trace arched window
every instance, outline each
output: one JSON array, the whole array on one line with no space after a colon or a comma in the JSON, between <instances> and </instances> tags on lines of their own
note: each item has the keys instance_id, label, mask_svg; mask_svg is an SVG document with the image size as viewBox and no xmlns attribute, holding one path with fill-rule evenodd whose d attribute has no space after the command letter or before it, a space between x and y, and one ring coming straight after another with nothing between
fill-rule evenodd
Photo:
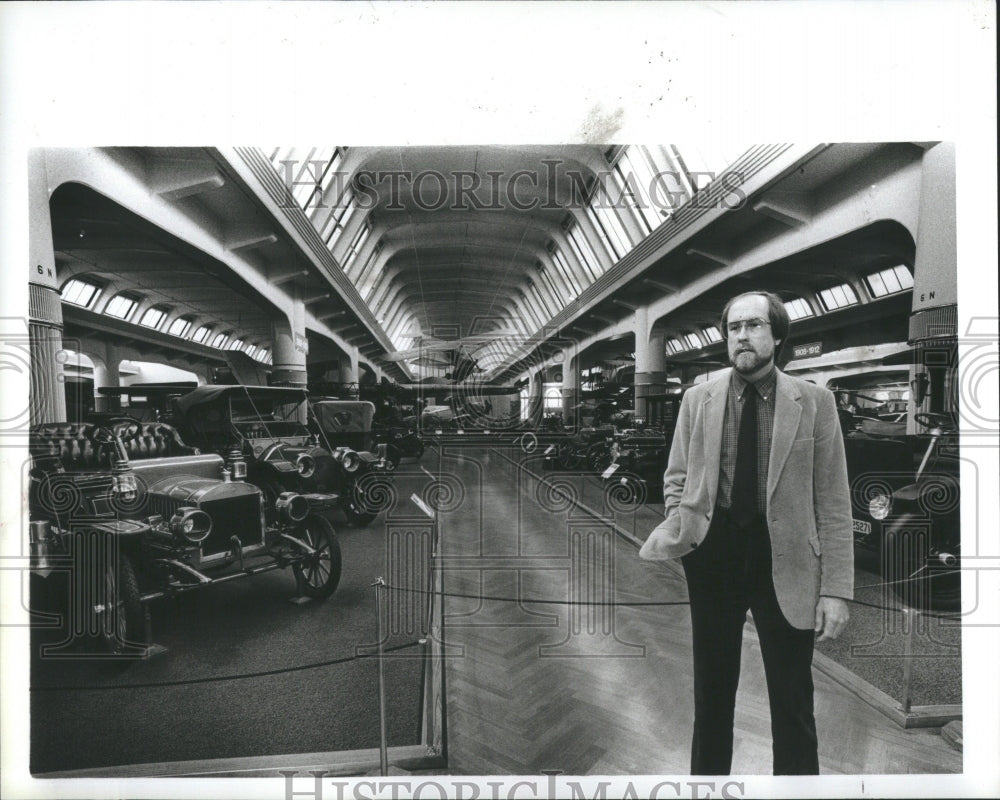
<instances>
[{"instance_id":1,"label":"arched window","mask_svg":"<svg viewBox=\"0 0 1000 800\"><path fill-rule=\"evenodd\" d=\"M859 303L858 298L852 286L848 282L844 284L820 291L820 297L823 304L827 311L831 311Z\"/></svg>"},{"instance_id":2,"label":"arched window","mask_svg":"<svg viewBox=\"0 0 1000 800\"><path fill-rule=\"evenodd\" d=\"M210 334L211 329L211 325L201 325L192 337L192 341L199 343L204 343Z\"/></svg>"},{"instance_id":3,"label":"arched window","mask_svg":"<svg viewBox=\"0 0 1000 800\"><path fill-rule=\"evenodd\" d=\"M702 332L709 343L722 342L722 336L717 326L709 326L702 329Z\"/></svg>"},{"instance_id":4,"label":"arched window","mask_svg":"<svg viewBox=\"0 0 1000 800\"><path fill-rule=\"evenodd\" d=\"M118 294L112 298L107 304L104 310L105 314L121 319L127 320L138 305L138 300L127 294Z\"/></svg>"},{"instance_id":5,"label":"arched window","mask_svg":"<svg viewBox=\"0 0 1000 800\"><path fill-rule=\"evenodd\" d=\"M159 308L154 306L147 309L140 320L139 325L157 330L167 316L167 310L163 308Z\"/></svg>"},{"instance_id":6,"label":"arched window","mask_svg":"<svg viewBox=\"0 0 1000 800\"><path fill-rule=\"evenodd\" d=\"M872 296L876 298L898 293L913 288L913 277L909 270L906 266L900 265L892 268L879 271L866 276L865 281Z\"/></svg>"},{"instance_id":7,"label":"arched window","mask_svg":"<svg viewBox=\"0 0 1000 800\"><path fill-rule=\"evenodd\" d=\"M100 294L101 288L98 284L78 278L73 278L61 290L62 300L68 303L82 307L89 308Z\"/></svg>"},{"instance_id":8,"label":"arched window","mask_svg":"<svg viewBox=\"0 0 1000 800\"><path fill-rule=\"evenodd\" d=\"M169 334L179 337L185 337L191 326L191 320L184 317L179 317L173 321L168 330Z\"/></svg>"},{"instance_id":9,"label":"arched window","mask_svg":"<svg viewBox=\"0 0 1000 800\"><path fill-rule=\"evenodd\" d=\"M784 302L784 306L789 315L790 320L796 320L811 316L813 316L813 311L807 302L801 298L794 298L796 299Z\"/></svg>"}]
</instances>

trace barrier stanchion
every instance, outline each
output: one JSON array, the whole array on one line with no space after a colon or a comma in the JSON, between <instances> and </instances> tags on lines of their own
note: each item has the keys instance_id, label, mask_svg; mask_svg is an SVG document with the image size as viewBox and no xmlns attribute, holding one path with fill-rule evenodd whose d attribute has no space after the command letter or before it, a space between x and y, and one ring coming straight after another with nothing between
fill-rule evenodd
<instances>
[{"instance_id":1,"label":"barrier stanchion","mask_svg":"<svg viewBox=\"0 0 1000 800\"><path fill-rule=\"evenodd\" d=\"M378 697L380 728L380 769L382 777L388 775L387 730L385 702L385 688L383 655L384 657L381 607L382 603L381 596L386 585L383 578L379 577L372 585L375 590L376 631L378 678Z\"/></svg>"},{"instance_id":2,"label":"barrier stanchion","mask_svg":"<svg viewBox=\"0 0 1000 800\"><path fill-rule=\"evenodd\" d=\"M904 620L906 627L904 642L903 668L902 709L904 713L910 713L912 705L912 674L913 652L913 642L920 611L908 607L904 612Z\"/></svg>"}]
</instances>

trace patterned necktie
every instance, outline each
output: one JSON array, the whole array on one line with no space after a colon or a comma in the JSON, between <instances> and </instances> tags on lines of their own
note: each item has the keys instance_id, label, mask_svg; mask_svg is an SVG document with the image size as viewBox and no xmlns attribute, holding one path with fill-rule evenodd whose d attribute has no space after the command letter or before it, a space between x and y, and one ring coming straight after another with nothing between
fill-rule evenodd
<instances>
[{"instance_id":1,"label":"patterned necktie","mask_svg":"<svg viewBox=\"0 0 1000 800\"><path fill-rule=\"evenodd\" d=\"M731 518L736 525L745 526L752 522L757 512L757 448L758 444L757 401L757 389L752 385L748 385L745 389L737 442L737 452L731 494Z\"/></svg>"}]
</instances>

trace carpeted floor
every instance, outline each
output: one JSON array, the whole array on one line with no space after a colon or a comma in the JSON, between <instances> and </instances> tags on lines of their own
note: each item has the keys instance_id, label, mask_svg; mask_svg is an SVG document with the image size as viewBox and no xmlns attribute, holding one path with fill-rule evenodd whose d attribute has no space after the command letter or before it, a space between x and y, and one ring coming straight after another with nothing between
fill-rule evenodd
<instances>
[{"instance_id":1,"label":"carpeted floor","mask_svg":"<svg viewBox=\"0 0 1000 800\"><path fill-rule=\"evenodd\" d=\"M878 575L859 566L855 574L855 602L850 605L851 621L837 641L816 645L818 650L898 701L902 701L905 694L904 669L907 636L910 624L899 610L901 606L897 598L883 586ZM962 658L960 618L952 615L932 613L915 619L912 638L910 700L913 705L962 704Z\"/></svg>"},{"instance_id":2,"label":"carpeted floor","mask_svg":"<svg viewBox=\"0 0 1000 800\"><path fill-rule=\"evenodd\" d=\"M291 604L295 583L291 571L281 570L205 589L153 607L154 640L169 650L155 659L121 666L73 658L60 661L33 659L31 702L31 771L35 773L135 763L374 748L379 742L376 660L371 655L375 643L374 580L385 572L386 528L377 521L365 529L336 525L343 554L343 576L337 592L325 602ZM420 743L423 659L417 631L396 634L384 644L392 650L386 664L389 746Z\"/></svg>"}]
</instances>

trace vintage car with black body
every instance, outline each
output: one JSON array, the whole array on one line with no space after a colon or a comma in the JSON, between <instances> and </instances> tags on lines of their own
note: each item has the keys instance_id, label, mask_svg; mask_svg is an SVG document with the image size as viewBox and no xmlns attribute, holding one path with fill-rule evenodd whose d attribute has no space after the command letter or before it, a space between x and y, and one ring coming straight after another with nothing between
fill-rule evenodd
<instances>
[{"instance_id":1,"label":"vintage car with black body","mask_svg":"<svg viewBox=\"0 0 1000 800\"><path fill-rule=\"evenodd\" d=\"M175 383L139 383L116 387L101 387L97 390L107 408L103 410L95 410L86 414L86 421L100 425L118 419L128 418L140 422L164 422L176 426L174 400L193 390L197 384L189 382Z\"/></svg>"},{"instance_id":2,"label":"vintage car with black body","mask_svg":"<svg viewBox=\"0 0 1000 800\"><path fill-rule=\"evenodd\" d=\"M362 458L362 465L359 471L359 478L370 471L391 471L396 468L402 455L414 455L407 445L407 453L402 452L402 441L399 445L378 441L375 423L375 406L369 401L309 397L309 428L327 444L334 447L344 446L354 448ZM420 448L417 456L423 452L423 443L417 438Z\"/></svg>"},{"instance_id":3,"label":"vintage car with black body","mask_svg":"<svg viewBox=\"0 0 1000 800\"><path fill-rule=\"evenodd\" d=\"M34 426L30 433L29 540L34 600L49 597L65 622L66 640L59 647L73 647L81 640L99 640L114 653L143 655L148 643L145 603L280 568L292 568L300 595L322 599L334 593L341 574L341 553L334 529L326 519L312 511L311 496L283 490L276 499L273 519L265 519L262 490L245 480L248 466L239 452L226 459L183 444L172 425L125 420L105 425L62 423Z\"/></svg>"},{"instance_id":4,"label":"vintage car with black body","mask_svg":"<svg viewBox=\"0 0 1000 800\"><path fill-rule=\"evenodd\" d=\"M957 424L952 414L918 413L913 417L921 432L911 436L899 433L899 423L863 417L857 425L846 425L845 448L851 488L855 551L862 566L869 562L881 574L887 586L911 607L956 611L961 605L960 559L961 555L960 494Z\"/></svg>"},{"instance_id":5,"label":"vintage car with black body","mask_svg":"<svg viewBox=\"0 0 1000 800\"><path fill-rule=\"evenodd\" d=\"M594 472L602 472L611 462L612 447L616 434L614 426L609 424L597 428L589 427L581 428L578 432L570 434L551 444L546 449L543 463L544 469L567 471L580 470Z\"/></svg>"},{"instance_id":6,"label":"vintage car with black body","mask_svg":"<svg viewBox=\"0 0 1000 800\"><path fill-rule=\"evenodd\" d=\"M273 514L274 501L284 491L328 495L328 502L341 509L351 524L368 524L381 510L373 499L386 493L372 490L379 481L388 481L391 467L387 460L368 451L329 440L322 426L311 431L307 424L310 412L308 393L302 388L229 385L199 387L175 400L176 413L186 442L228 458L232 452L239 453L247 460L249 481L261 488L267 500L268 513Z\"/></svg>"},{"instance_id":7,"label":"vintage car with black body","mask_svg":"<svg viewBox=\"0 0 1000 800\"><path fill-rule=\"evenodd\" d=\"M624 430L617 434L610 448L609 461L601 473L601 477L607 482L622 485L627 485L636 502L662 502L662 487L668 452L664 434L660 430L638 427Z\"/></svg>"}]
</instances>

